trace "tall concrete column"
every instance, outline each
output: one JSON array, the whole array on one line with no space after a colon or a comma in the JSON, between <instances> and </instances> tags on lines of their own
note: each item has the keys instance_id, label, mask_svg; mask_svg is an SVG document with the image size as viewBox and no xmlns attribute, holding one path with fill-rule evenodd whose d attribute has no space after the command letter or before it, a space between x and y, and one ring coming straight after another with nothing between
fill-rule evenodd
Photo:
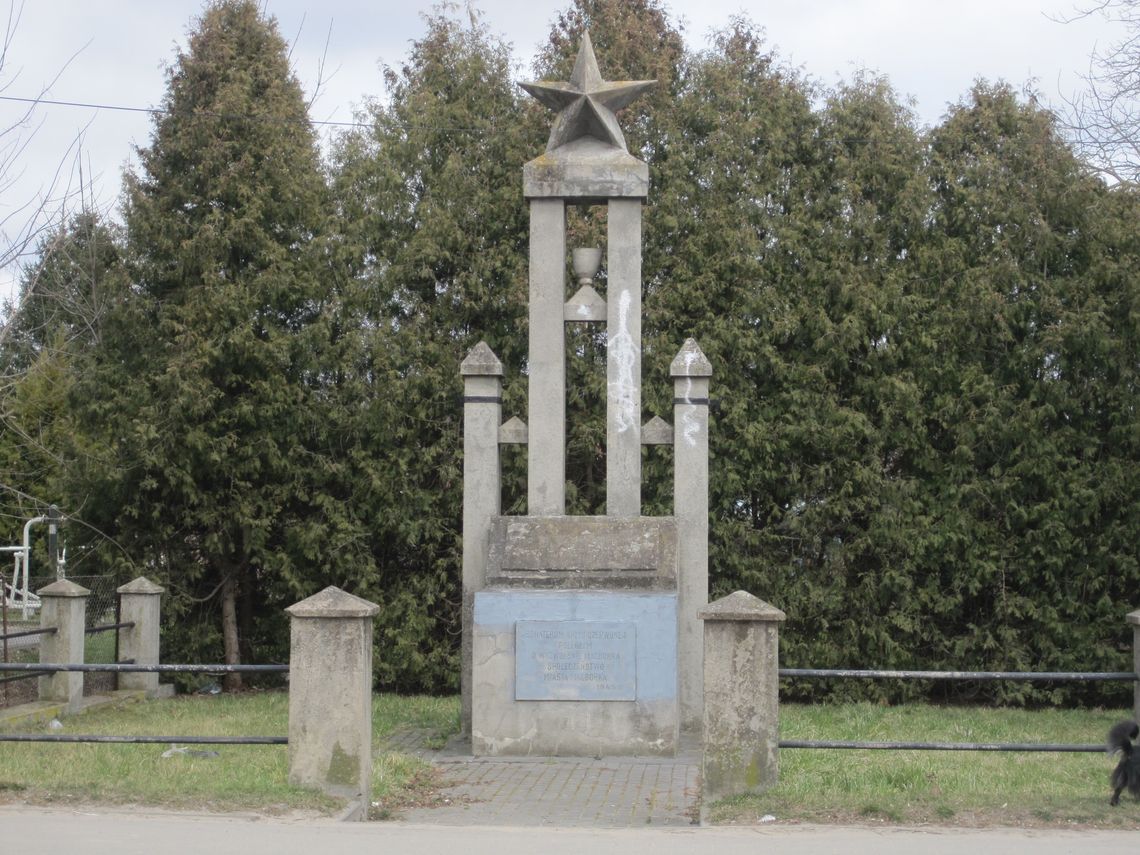
<instances>
[{"instance_id":1,"label":"tall concrete column","mask_svg":"<svg viewBox=\"0 0 1140 855\"><path fill-rule=\"evenodd\" d=\"M464 379L463 546L462 585L461 694L461 727L464 734L471 733L472 621L474 594L484 587L491 519L501 513L501 476L499 438L503 365L485 342L479 342L463 361L460 370Z\"/></svg>"},{"instance_id":2,"label":"tall concrete column","mask_svg":"<svg viewBox=\"0 0 1140 855\"><path fill-rule=\"evenodd\" d=\"M705 662L704 685L702 796L707 803L733 795L760 792L778 782L778 733L778 629L786 614L745 591L738 591L711 604L698 613L704 623Z\"/></svg>"},{"instance_id":3,"label":"tall concrete column","mask_svg":"<svg viewBox=\"0 0 1140 855\"><path fill-rule=\"evenodd\" d=\"M671 374L674 379L674 510L678 532L679 596L680 625L679 630L680 700L682 728L692 730L699 728L702 720L702 667L704 644L701 623L696 613L708 603L708 453L709 390L712 367L694 339L688 339L671 364Z\"/></svg>"},{"instance_id":4,"label":"tall concrete column","mask_svg":"<svg viewBox=\"0 0 1140 855\"><path fill-rule=\"evenodd\" d=\"M564 319L566 256L564 199L555 197L530 199L529 319L528 482L528 514L535 516L557 516L565 513L565 342Z\"/></svg>"},{"instance_id":5,"label":"tall concrete column","mask_svg":"<svg viewBox=\"0 0 1140 855\"><path fill-rule=\"evenodd\" d=\"M135 624L119 630L119 659L147 665L158 664L160 660L160 601L165 589L144 577L140 577L117 589L120 599L120 622ZM159 677L158 673L123 673L118 675L118 689L144 690L149 698L158 695Z\"/></svg>"},{"instance_id":6,"label":"tall concrete column","mask_svg":"<svg viewBox=\"0 0 1140 855\"><path fill-rule=\"evenodd\" d=\"M332 586L286 609L291 619L288 746L289 750L289 780L292 784L318 788L331 795L360 801L359 820L367 819L372 771L372 725L371 708L373 619L380 607Z\"/></svg>"},{"instance_id":7,"label":"tall concrete column","mask_svg":"<svg viewBox=\"0 0 1140 855\"><path fill-rule=\"evenodd\" d=\"M608 202L607 281L607 479L606 508L608 516L639 517L641 512L641 271L642 241L641 228L642 200L637 198L613 198Z\"/></svg>"},{"instance_id":8,"label":"tall concrete column","mask_svg":"<svg viewBox=\"0 0 1140 855\"><path fill-rule=\"evenodd\" d=\"M83 664L85 656L85 620L87 599L91 591L64 578L36 591L41 601L40 625L42 629L56 628L54 633L42 635L40 645L40 662L46 664ZM67 713L77 712L81 706L83 694L83 672L56 672L49 676L39 677L39 700L65 703Z\"/></svg>"}]
</instances>

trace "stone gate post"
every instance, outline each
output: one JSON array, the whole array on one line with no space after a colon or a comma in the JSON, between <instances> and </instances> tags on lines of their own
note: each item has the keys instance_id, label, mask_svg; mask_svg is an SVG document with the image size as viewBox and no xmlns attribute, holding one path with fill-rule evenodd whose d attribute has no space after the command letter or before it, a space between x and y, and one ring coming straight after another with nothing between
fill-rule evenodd
<instances>
[{"instance_id":1,"label":"stone gate post","mask_svg":"<svg viewBox=\"0 0 1140 855\"><path fill-rule=\"evenodd\" d=\"M738 591L701 609L699 616L704 622L704 694L703 797L707 802L747 792L760 792L778 781L778 627L786 616L782 611L744 591Z\"/></svg>"},{"instance_id":2,"label":"stone gate post","mask_svg":"<svg viewBox=\"0 0 1140 855\"><path fill-rule=\"evenodd\" d=\"M84 664L86 603L91 591L64 578L42 588L37 593L41 600L40 626L44 629L55 628L55 632L43 635L40 641L40 662L46 664ZM66 703L66 712L73 713L79 711L83 695L83 672L56 672L48 676L39 678L39 700L45 701Z\"/></svg>"},{"instance_id":3,"label":"stone gate post","mask_svg":"<svg viewBox=\"0 0 1140 855\"><path fill-rule=\"evenodd\" d=\"M144 577L139 577L116 590L120 597L120 622L133 623L133 627L119 628L119 659L142 665L158 664L160 660L160 601L165 589ZM118 674L118 688L145 691L147 696L151 698L158 696L159 677L157 673L131 673Z\"/></svg>"},{"instance_id":4,"label":"stone gate post","mask_svg":"<svg viewBox=\"0 0 1140 855\"><path fill-rule=\"evenodd\" d=\"M371 708L373 619L380 607L332 586L286 609L291 619L291 637L289 691L289 783L318 788L331 795L360 800L359 820L367 819L372 771L372 727Z\"/></svg>"}]
</instances>

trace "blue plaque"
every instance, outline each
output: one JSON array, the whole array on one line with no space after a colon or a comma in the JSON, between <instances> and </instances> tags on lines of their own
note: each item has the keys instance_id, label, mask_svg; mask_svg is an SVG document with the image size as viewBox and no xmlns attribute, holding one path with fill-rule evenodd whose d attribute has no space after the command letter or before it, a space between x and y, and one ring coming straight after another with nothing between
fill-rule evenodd
<instances>
[{"instance_id":1,"label":"blue plaque","mask_svg":"<svg viewBox=\"0 0 1140 855\"><path fill-rule=\"evenodd\" d=\"M521 620L515 623L515 700L631 701L636 699L636 631L634 622L564 620L536 621Z\"/></svg>"}]
</instances>

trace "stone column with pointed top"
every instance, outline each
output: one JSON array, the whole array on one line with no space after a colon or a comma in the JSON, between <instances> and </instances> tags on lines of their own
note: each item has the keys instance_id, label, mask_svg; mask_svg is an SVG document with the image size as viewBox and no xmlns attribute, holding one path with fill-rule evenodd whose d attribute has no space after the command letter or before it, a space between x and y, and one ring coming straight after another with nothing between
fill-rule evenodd
<instances>
[{"instance_id":1,"label":"stone column with pointed top","mask_svg":"<svg viewBox=\"0 0 1140 855\"><path fill-rule=\"evenodd\" d=\"M674 382L674 513L677 520L679 563L679 613L680 703L682 727L687 730L699 728L702 717L703 687L701 681L704 641L697 611L708 604L708 448L709 392L712 367L695 340L689 338L670 365Z\"/></svg>"},{"instance_id":2,"label":"stone column with pointed top","mask_svg":"<svg viewBox=\"0 0 1140 855\"><path fill-rule=\"evenodd\" d=\"M165 589L144 577L140 577L117 589L120 599L120 622L135 624L119 630L119 656L121 660L147 665L160 663L160 601ZM159 675L155 673L123 673L118 676L118 688L126 690L144 690L148 697L156 697L159 689Z\"/></svg>"},{"instance_id":3,"label":"stone column with pointed top","mask_svg":"<svg viewBox=\"0 0 1140 855\"><path fill-rule=\"evenodd\" d=\"M487 344L481 341L470 352L460 366L464 381L463 544L462 572L461 701L461 727L464 734L470 733L471 716L472 640L472 615L474 594L484 587L491 521L501 510L500 426L501 418L502 363Z\"/></svg>"},{"instance_id":4,"label":"stone column with pointed top","mask_svg":"<svg viewBox=\"0 0 1140 855\"><path fill-rule=\"evenodd\" d=\"M319 788L328 794L360 801L357 819L367 819L372 771L372 651L373 619L380 607L332 586L284 610L291 618L291 639L289 685L289 780L291 784Z\"/></svg>"},{"instance_id":5,"label":"stone column with pointed top","mask_svg":"<svg viewBox=\"0 0 1140 855\"><path fill-rule=\"evenodd\" d=\"M42 629L55 628L55 632L43 635L40 642L40 662L56 664L83 664L85 649L85 620L87 600L90 590L64 578L36 591L41 600L40 624ZM56 672L48 676L39 678L39 700L66 704L65 712L74 713L80 709L83 696L83 672Z\"/></svg>"},{"instance_id":6,"label":"stone column with pointed top","mask_svg":"<svg viewBox=\"0 0 1140 855\"><path fill-rule=\"evenodd\" d=\"M706 803L733 795L761 792L778 781L778 628L786 616L783 612L747 592L738 591L705 607L697 614L704 623L704 684L702 796Z\"/></svg>"}]
</instances>

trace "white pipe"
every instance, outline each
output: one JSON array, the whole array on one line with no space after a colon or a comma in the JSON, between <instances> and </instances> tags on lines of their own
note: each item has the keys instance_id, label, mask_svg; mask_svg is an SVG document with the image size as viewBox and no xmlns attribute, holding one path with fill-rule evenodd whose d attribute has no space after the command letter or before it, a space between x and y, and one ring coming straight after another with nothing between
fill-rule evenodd
<instances>
[{"instance_id":1,"label":"white pipe","mask_svg":"<svg viewBox=\"0 0 1140 855\"><path fill-rule=\"evenodd\" d=\"M41 522L47 521L49 517L45 515L31 518L24 524L23 531L22 549L23 555L23 576L24 580L23 589L22 620L28 620L28 604L30 565L30 530L32 525Z\"/></svg>"}]
</instances>

